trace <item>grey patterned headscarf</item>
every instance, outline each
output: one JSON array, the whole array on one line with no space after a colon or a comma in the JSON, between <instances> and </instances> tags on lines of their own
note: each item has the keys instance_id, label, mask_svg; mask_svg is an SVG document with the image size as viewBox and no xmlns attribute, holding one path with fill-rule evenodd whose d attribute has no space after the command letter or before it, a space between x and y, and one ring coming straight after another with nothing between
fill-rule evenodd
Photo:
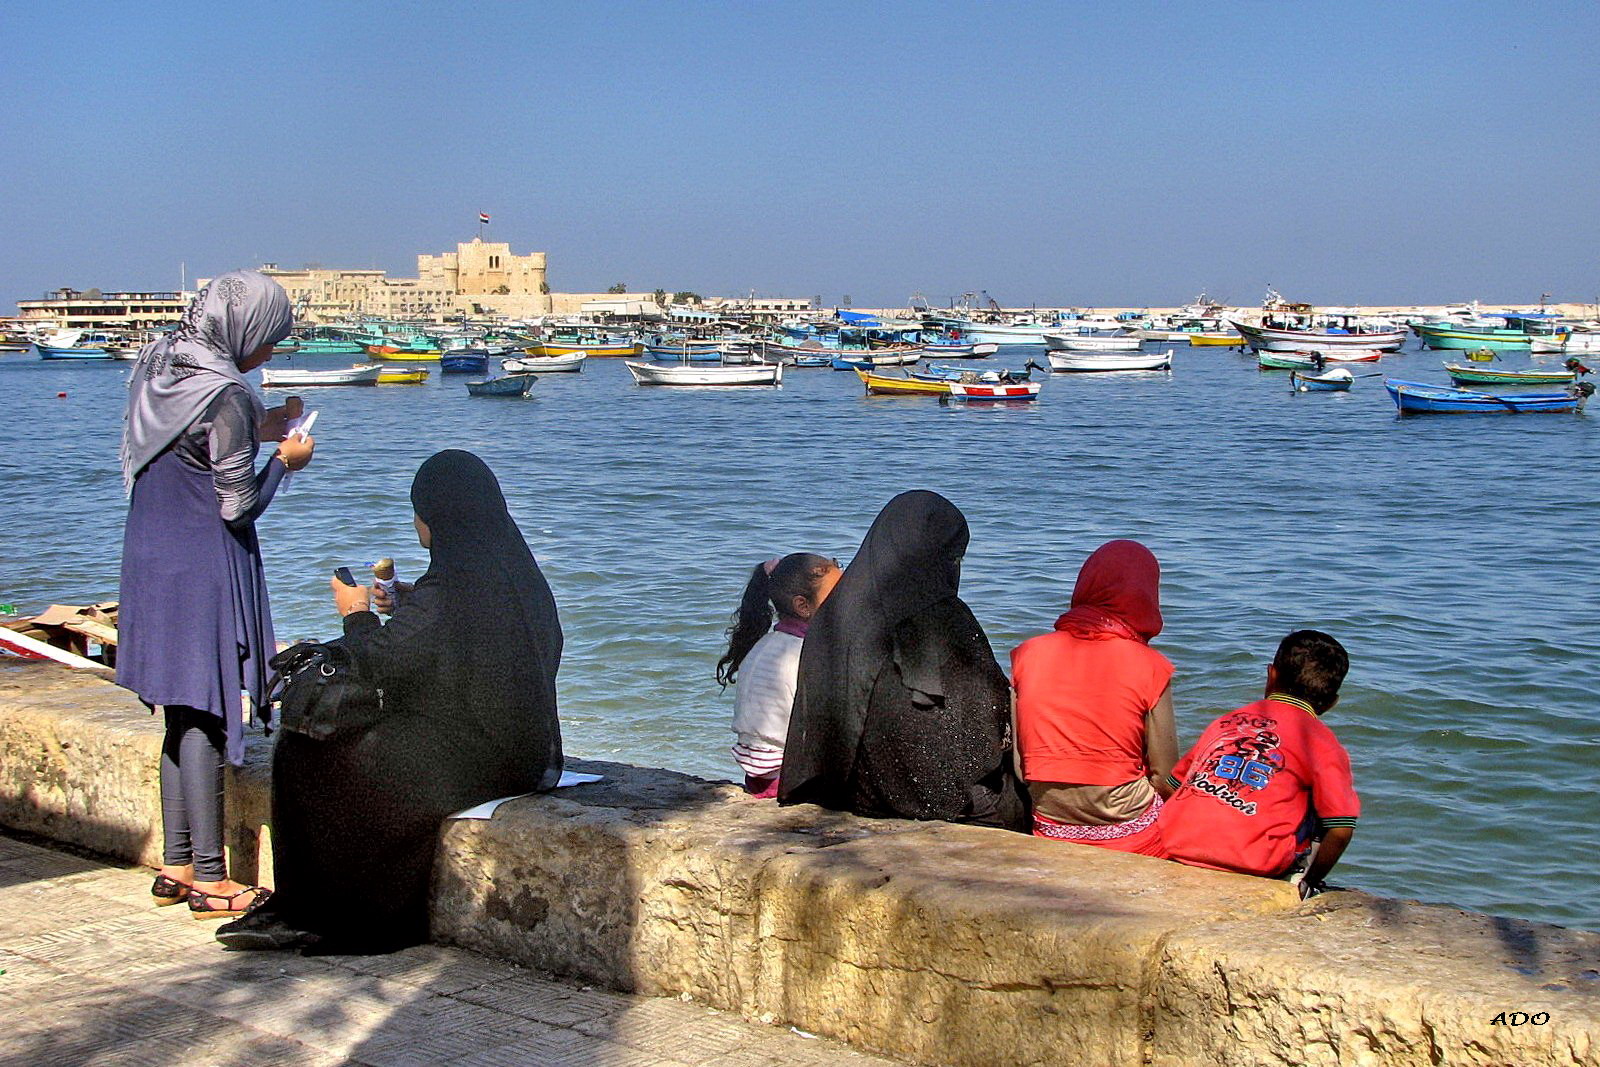
<instances>
[{"instance_id":1,"label":"grey patterned headscarf","mask_svg":"<svg viewBox=\"0 0 1600 1067\"><path fill-rule=\"evenodd\" d=\"M233 382L245 386L259 418L266 412L263 403L237 365L262 345L275 344L289 335L293 325L293 312L287 294L278 283L256 271L241 270L227 273L211 281L190 304L177 328L142 349L132 370L121 457L125 489L130 492L136 475L187 430L224 388Z\"/></svg>"}]
</instances>

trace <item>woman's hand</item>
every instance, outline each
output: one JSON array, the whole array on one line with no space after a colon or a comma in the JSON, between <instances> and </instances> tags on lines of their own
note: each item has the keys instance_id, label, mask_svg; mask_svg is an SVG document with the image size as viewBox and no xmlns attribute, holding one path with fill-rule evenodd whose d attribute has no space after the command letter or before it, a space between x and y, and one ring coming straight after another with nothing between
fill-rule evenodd
<instances>
[{"instance_id":1,"label":"woman's hand","mask_svg":"<svg viewBox=\"0 0 1600 1067\"><path fill-rule=\"evenodd\" d=\"M261 440L282 441L288 433L288 422L302 416L304 412L303 399L297 396L292 396L287 398L283 405L267 410L258 428Z\"/></svg>"},{"instance_id":2,"label":"woman's hand","mask_svg":"<svg viewBox=\"0 0 1600 1067\"><path fill-rule=\"evenodd\" d=\"M374 585L372 596L373 610L386 615L392 615L400 598L412 591L414 585L405 582L395 581L392 596L381 586Z\"/></svg>"},{"instance_id":3,"label":"woman's hand","mask_svg":"<svg viewBox=\"0 0 1600 1067\"><path fill-rule=\"evenodd\" d=\"M330 579L336 609L341 617L346 616L354 612L370 610L369 598L371 590L367 587L346 585L336 577Z\"/></svg>"},{"instance_id":4,"label":"woman's hand","mask_svg":"<svg viewBox=\"0 0 1600 1067\"><path fill-rule=\"evenodd\" d=\"M310 436L291 435L280 442L277 449L277 458L291 471L298 471L308 465L312 458L315 445L314 438Z\"/></svg>"}]
</instances>

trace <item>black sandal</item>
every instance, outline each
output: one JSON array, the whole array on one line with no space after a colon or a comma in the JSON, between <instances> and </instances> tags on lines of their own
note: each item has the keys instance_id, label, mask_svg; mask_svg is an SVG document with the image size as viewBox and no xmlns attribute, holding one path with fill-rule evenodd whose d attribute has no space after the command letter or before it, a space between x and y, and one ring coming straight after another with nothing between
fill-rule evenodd
<instances>
[{"instance_id":1,"label":"black sandal","mask_svg":"<svg viewBox=\"0 0 1600 1067\"><path fill-rule=\"evenodd\" d=\"M154 904L158 907L165 907L184 902L194 887L159 873L154 880L150 891Z\"/></svg>"},{"instance_id":2,"label":"black sandal","mask_svg":"<svg viewBox=\"0 0 1600 1067\"><path fill-rule=\"evenodd\" d=\"M232 894L208 893L198 889L191 889L187 895L188 906L192 917L196 919L230 918L237 919L249 915L269 899L273 891L261 886L250 886ZM242 909L232 907L235 900L247 894L255 894L254 898ZM228 906L224 909L216 909L209 904L214 900L226 901Z\"/></svg>"}]
</instances>

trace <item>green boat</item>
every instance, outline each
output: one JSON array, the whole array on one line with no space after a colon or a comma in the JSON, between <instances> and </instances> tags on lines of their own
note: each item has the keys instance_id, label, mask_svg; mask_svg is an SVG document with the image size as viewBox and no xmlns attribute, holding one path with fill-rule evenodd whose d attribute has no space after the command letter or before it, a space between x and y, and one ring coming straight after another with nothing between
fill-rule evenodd
<instances>
[{"instance_id":1,"label":"green boat","mask_svg":"<svg viewBox=\"0 0 1600 1067\"><path fill-rule=\"evenodd\" d=\"M1467 350L1489 348L1498 351L1530 348L1531 335L1524 330L1481 326L1469 326L1453 323L1435 322L1412 326L1425 347L1432 349Z\"/></svg>"},{"instance_id":2,"label":"green boat","mask_svg":"<svg viewBox=\"0 0 1600 1067\"><path fill-rule=\"evenodd\" d=\"M1318 361L1314 356L1289 353L1280 353L1261 350L1256 353L1258 368L1265 370L1319 370Z\"/></svg>"},{"instance_id":3,"label":"green boat","mask_svg":"<svg viewBox=\"0 0 1600 1067\"><path fill-rule=\"evenodd\" d=\"M1504 370L1465 366L1446 362L1445 368L1453 382L1459 385L1474 384L1531 385L1569 384L1575 380L1575 372L1567 370L1554 371L1524 370Z\"/></svg>"}]
</instances>

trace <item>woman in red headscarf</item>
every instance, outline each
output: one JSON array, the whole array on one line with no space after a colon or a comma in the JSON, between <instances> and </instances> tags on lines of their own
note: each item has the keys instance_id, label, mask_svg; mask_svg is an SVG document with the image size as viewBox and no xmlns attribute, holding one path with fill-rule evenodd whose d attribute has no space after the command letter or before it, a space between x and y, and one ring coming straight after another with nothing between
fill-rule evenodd
<instances>
[{"instance_id":1,"label":"woman in red headscarf","mask_svg":"<svg viewBox=\"0 0 1600 1067\"><path fill-rule=\"evenodd\" d=\"M1114 540L1098 548L1081 567L1068 612L1057 620L1053 632L1029 639L1012 652L1018 744L1023 774L1033 799L1034 835L1150 855L1162 855L1156 817L1169 790L1164 781L1178 755L1171 695L1172 663L1147 645L1162 629L1158 590L1160 567L1149 549L1132 540Z\"/></svg>"}]
</instances>

